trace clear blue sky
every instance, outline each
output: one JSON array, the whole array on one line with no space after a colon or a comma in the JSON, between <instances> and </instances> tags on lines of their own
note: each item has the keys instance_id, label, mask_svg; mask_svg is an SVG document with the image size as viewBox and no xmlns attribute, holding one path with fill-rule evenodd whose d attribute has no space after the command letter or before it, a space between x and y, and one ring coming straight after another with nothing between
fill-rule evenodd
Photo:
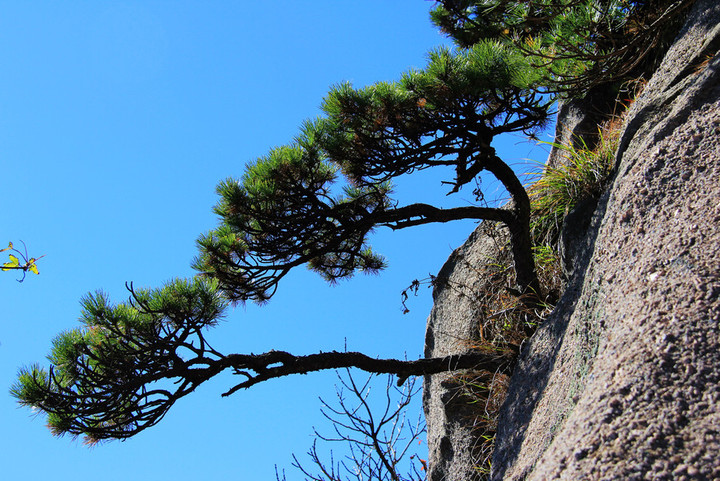
<instances>
[{"instance_id":1,"label":"clear blue sky","mask_svg":"<svg viewBox=\"0 0 720 481\"><path fill-rule=\"evenodd\" d=\"M303 119L317 115L320 102L330 85L347 80L359 86L381 80L394 80L406 69L423 67L427 50L445 41L430 24L427 14L433 2L417 0L314 1L0 1L0 164L2 168L1 243L26 241L31 256L46 255L38 264L41 273L17 284L14 273L0 273L0 456L2 479L104 480L149 479L274 479L274 464L288 468L288 479L302 479L290 466L292 452L302 456L311 444L312 427L327 431L317 397L333 398L334 373L275 380L227 398L219 397L234 381L225 375L179 402L159 425L126 442L112 442L90 449L77 440L51 437L41 417L19 407L7 392L20 366L43 361L55 334L76 327L81 295L101 288L117 301L126 300L125 281L152 288L171 278L190 276L196 236L214 226L215 185L223 178L241 175L245 163L292 139ZM227 353L285 349L299 354L347 348L382 357L420 357L431 298L427 288L410 304L411 314L401 313L400 292L414 279L433 274L476 226L470 221L451 225L429 226L398 233L378 230L373 246L390 260L391 269L377 277L360 276L331 288L315 275L301 269L289 277L268 305L239 307L208 338ZM397 197L404 203L419 200L465 204L473 201L470 191L447 198L436 172L400 183ZM504 158L523 172L533 168L526 157L542 160L546 154L515 136L497 145ZM491 189L489 198L505 195Z\"/></svg>"}]
</instances>

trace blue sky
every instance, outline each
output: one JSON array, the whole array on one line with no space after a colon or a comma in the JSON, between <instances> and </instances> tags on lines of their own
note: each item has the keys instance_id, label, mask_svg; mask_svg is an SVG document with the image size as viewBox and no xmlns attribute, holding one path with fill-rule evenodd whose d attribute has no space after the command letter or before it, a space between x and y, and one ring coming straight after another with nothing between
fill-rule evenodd
<instances>
[{"instance_id":1,"label":"blue sky","mask_svg":"<svg viewBox=\"0 0 720 481\"><path fill-rule=\"evenodd\" d=\"M79 479L101 476L104 480L147 479L274 479L274 465L288 468L288 479L302 479L290 466L292 452L302 456L310 446L313 425L322 431L329 427L319 412L318 396L334 398L334 372L272 381L226 398L219 397L234 381L224 375L179 402L160 424L127 441L87 448L80 441L50 436L42 418L18 407L7 391L20 366L43 361L55 334L76 327L81 295L101 288L117 301L126 300L125 282L153 288L174 277L190 276L196 236L214 226L215 184L229 176L241 176L244 164L293 139L302 120L319 115L318 107L329 86L345 80L358 85L397 78L404 69L424 66L427 50L446 41L430 24L427 14L433 2L415 0L315 1L145 1L0 1L0 165L3 171L0 243L25 241L31 256L46 255L38 264L41 273L18 284L13 272L0 274L0 451L3 479ZM471 221L396 232L378 230L373 245L391 264L381 276L360 276L332 287L303 269L286 278L269 305L236 307L219 327L207 334L216 347L229 353L284 349L300 354L346 348L381 357L420 357L431 298L427 288L410 301L411 312L403 316L399 293L415 279L437 272L447 257L476 226ZM395 191L403 204L416 200L463 205L474 201L468 191L446 198L437 173L427 172L401 182ZM512 135L496 145L504 158L523 172L535 167L528 159L543 160L545 152ZM491 188L487 198L502 198L504 194Z\"/></svg>"}]
</instances>

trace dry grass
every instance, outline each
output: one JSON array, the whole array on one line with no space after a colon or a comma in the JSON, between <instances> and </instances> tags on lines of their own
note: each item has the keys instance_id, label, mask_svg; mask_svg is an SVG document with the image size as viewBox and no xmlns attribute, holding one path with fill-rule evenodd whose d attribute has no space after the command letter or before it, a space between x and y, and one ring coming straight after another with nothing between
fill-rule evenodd
<instances>
[{"instance_id":1,"label":"dry grass","mask_svg":"<svg viewBox=\"0 0 720 481\"><path fill-rule=\"evenodd\" d=\"M541 309L529 310L511 290L515 276L508 245L498 240L497 257L489 260L481 266L465 266L476 271L477 277L483 280L480 290L459 286L451 286L455 291L460 290L465 295L471 295L477 309L477 338L466 341L466 347L475 351L496 352L518 352L521 344L537 327L553 308L548 303ZM472 426L473 438L472 456L480 479L485 479L489 477L499 412L506 396L510 377L506 374L483 371L468 370L456 374L453 379L457 392L455 401L464 403L462 411L467 418L467 425ZM539 274L545 286L552 286L543 295L556 298L560 292L550 292L559 289L559 263L554 254L543 248L535 251Z\"/></svg>"}]
</instances>

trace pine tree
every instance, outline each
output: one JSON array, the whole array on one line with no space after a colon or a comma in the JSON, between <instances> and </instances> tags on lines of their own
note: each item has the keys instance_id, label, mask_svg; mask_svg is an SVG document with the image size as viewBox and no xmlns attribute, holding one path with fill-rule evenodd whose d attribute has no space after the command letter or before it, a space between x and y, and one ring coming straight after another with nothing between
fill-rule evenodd
<instances>
[{"instance_id":1,"label":"pine tree","mask_svg":"<svg viewBox=\"0 0 720 481\"><path fill-rule=\"evenodd\" d=\"M194 263L200 274L192 280L173 280L160 289L136 290L131 284L129 301L113 305L103 293L90 294L82 302L81 327L59 335L53 342L48 369L35 365L22 370L12 392L22 404L45 411L53 434L85 435L90 442L127 438L159 422L176 401L225 369L241 378L225 395L278 376L351 366L375 373L395 373L401 382L408 377L470 367L510 373L514 355L477 353L412 361L376 359L360 353L334 352L297 356L277 350L259 354L223 354L208 344L205 335L232 302L268 302L289 270L305 265L332 282L358 271L375 272L385 267L385 260L371 249L368 236L377 228L401 229L423 224L468 218L503 223L509 230L516 275L516 292L531 307L541 292L531 250L529 196L515 173L497 154L491 143L496 136L511 132L531 134L548 120L553 91L577 92L580 86L612 79L596 56L604 42L627 42L632 21L643 18L653 2L559 0L530 2L446 0L435 11L432 19L463 46L458 51L442 48L431 51L426 68L407 72L396 82L380 82L360 90L344 83L333 88L322 103L323 116L305 123L296 139L250 164L241 179L227 179L218 185L220 226L198 239L199 254ZM450 194L460 191L486 170L501 182L512 199L506 207L461 206L443 209L423 203L404 205L392 197L392 183L398 176L436 167L454 168L454 177L445 180ZM598 5L613 15L599 20L591 14ZM633 46L628 55L639 55ZM626 32L615 39L612 32Z\"/></svg>"},{"instance_id":2,"label":"pine tree","mask_svg":"<svg viewBox=\"0 0 720 481\"><path fill-rule=\"evenodd\" d=\"M494 39L513 46L527 55L533 65L546 71L545 86L548 90L568 96L582 96L590 89L608 83L619 83L651 72L672 40L694 0L498 0L439 0L431 13L432 22L464 49L488 39Z\"/></svg>"},{"instance_id":3,"label":"pine tree","mask_svg":"<svg viewBox=\"0 0 720 481\"><path fill-rule=\"evenodd\" d=\"M195 280L175 280L156 290L130 290L130 300L114 306L102 292L89 295L82 302L81 328L60 334L53 343L48 370L35 365L22 370L13 392L20 402L47 412L53 434L85 435L89 441L128 437L159 422L176 400L190 393L200 384L227 369L245 379L229 389L226 395L271 378L329 368L357 367L372 373L394 373L400 378L474 366L508 372L513 357L506 354L472 354L414 361L383 360L352 352L332 352L300 357L274 350L261 355L223 354L210 347L203 333L216 324L230 301L268 301L289 269L306 264L332 282L359 270L373 272L383 268L385 261L368 246L368 234L377 227L400 229L421 224L471 218L506 223L511 234L519 290L532 297L539 289L530 244L528 195L512 169L499 158L490 143L497 134L538 129L547 120L549 101L537 92L537 72L530 68L522 55L496 42L483 42L462 53L441 49L431 52L426 69L407 72L395 83L382 82L359 90L346 83L334 87L321 105L326 116L306 123L294 143L280 147L250 165L241 180L227 179L218 186L221 226L198 239L200 254L194 263L201 274ZM466 206L444 209L425 204L399 205L391 196L393 178L413 171L442 166L454 167L455 177L448 180L450 192L457 192L485 169L500 180L514 200L508 208Z\"/></svg>"}]
</instances>

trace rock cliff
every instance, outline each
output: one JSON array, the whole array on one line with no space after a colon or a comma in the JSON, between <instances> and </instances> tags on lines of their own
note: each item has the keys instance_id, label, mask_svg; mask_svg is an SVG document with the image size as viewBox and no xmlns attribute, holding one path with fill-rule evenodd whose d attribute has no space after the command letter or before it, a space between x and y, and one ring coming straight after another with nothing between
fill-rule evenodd
<instances>
[{"instance_id":1,"label":"rock cliff","mask_svg":"<svg viewBox=\"0 0 720 481\"><path fill-rule=\"evenodd\" d=\"M612 184L587 220L588 229L569 238L570 279L564 294L550 316L523 347L499 419L491 480L720 479L720 198L720 32L720 4L715 0L698 0L681 32L626 116ZM438 278L450 279L435 289L435 306L428 321L426 355L440 355L468 348L461 342L472 337L480 313L472 297L451 286L461 285L471 290L483 282L476 266L491 254L502 230L481 226L449 260ZM424 400L427 417L431 481L479 479L472 453L472 423L456 398L451 376L427 378Z\"/></svg>"}]
</instances>

